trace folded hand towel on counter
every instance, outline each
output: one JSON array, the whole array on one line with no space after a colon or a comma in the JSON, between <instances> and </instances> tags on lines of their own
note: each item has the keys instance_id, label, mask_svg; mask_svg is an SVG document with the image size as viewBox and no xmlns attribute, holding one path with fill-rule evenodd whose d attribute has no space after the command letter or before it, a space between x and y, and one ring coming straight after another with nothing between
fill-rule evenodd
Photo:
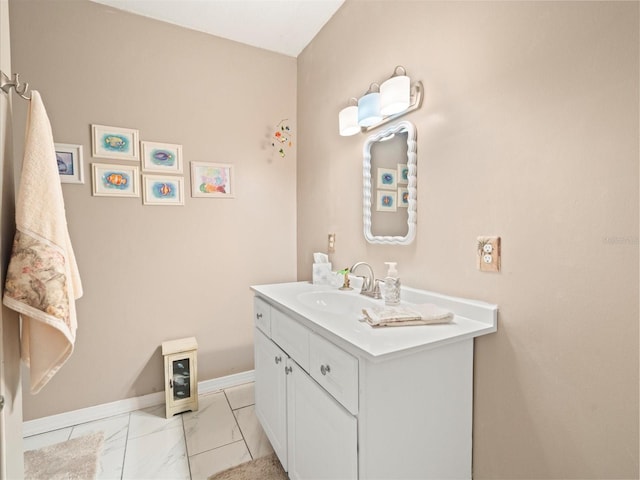
<instances>
[{"instance_id":1,"label":"folded hand towel on counter","mask_svg":"<svg viewBox=\"0 0 640 480\"><path fill-rule=\"evenodd\" d=\"M377 306L362 309L362 316L360 320L366 322L373 327L394 326L425 325L450 322L455 317L453 313L432 304L420 304L409 307L405 306Z\"/></svg>"},{"instance_id":2,"label":"folded hand towel on counter","mask_svg":"<svg viewBox=\"0 0 640 480\"><path fill-rule=\"evenodd\" d=\"M30 367L31 393L37 393L61 367L73 352L77 326L75 302L82 294L82 286L66 223L63 196L58 173L55 150L51 128L41 97L37 91L32 91L26 136L24 158L16 206L16 233L7 272L3 302L6 306L20 313L22 318L21 349L22 360Z\"/></svg>"}]
</instances>

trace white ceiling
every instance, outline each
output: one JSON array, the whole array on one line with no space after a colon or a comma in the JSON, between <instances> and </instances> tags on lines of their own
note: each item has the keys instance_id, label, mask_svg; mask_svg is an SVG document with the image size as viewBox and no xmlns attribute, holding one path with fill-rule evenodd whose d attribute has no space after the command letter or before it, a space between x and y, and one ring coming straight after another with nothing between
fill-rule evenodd
<instances>
[{"instance_id":1,"label":"white ceiling","mask_svg":"<svg viewBox=\"0 0 640 480\"><path fill-rule=\"evenodd\" d=\"M302 51L344 2L344 0L91 0L116 8L214 35L257 47L295 57Z\"/></svg>"}]
</instances>

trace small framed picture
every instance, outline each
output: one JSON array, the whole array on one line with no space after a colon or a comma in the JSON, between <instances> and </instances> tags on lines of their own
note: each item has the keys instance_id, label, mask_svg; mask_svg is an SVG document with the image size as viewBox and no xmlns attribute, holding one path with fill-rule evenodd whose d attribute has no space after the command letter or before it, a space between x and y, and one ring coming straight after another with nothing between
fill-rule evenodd
<instances>
[{"instance_id":1,"label":"small framed picture","mask_svg":"<svg viewBox=\"0 0 640 480\"><path fill-rule=\"evenodd\" d=\"M233 166L230 164L214 163L196 162L191 162L191 181L192 197L209 197L213 198L220 197L233 198L235 194L233 183Z\"/></svg>"},{"instance_id":2,"label":"small framed picture","mask_svg":"<svg viewBox=\"0 0 640 480\"><path fill-rule=\"evenodd\" d=\"M397 191L390 191L378 190L377 195L377 206L376 210L382 212L397 212Z\"/></svg>"},{"instance_id":3,"label":"small framed picture","mask_svg":"<svg viewBox=\"0 0 640 480\"><path fill-rule=\"evenodd\" d=\"M84 184L83 159L83 149L82 145L55 143L55 148L58 170L61 183Z\"/></svg>"},{"instance_id":4,"label":"small framed picture","mask_svg":"<svg viewBox=\"0 0 640 480\"><path fill-rule=\"evenodd\" d=\"M397 184L400 185L407 185L408 183L408 168L407 164L398 164L397 169Z\"/></svg>"},{"instance_id":5,"label":"small framed picture","mask_svg":"<svg viewBox=\"0 0 640 480\"><path fill-rule=\"evenodd\" d=\"M184 181L183 177L168 176L160 175L143 175L143 205L184 205Z\"/></svg>"},{"instance_id":6,"label":"small framed picture","mask_svg":"<svg viewBox=\"0 0 640 480\"><path fill-rule=\"evenodd\" d=\"M182 145L141 141L142 169L145 172L174 173L183 173L182 152Z\"/></svg>"},{"instance_id":7,"label":"small framed picture","mask_svg":"<svg viewBox=\"0 0 640 480\"><path fill-rule=\"evenodd\" d=\"M104 164L92 163L93 196L100 196L139 197L139 170L138 166L128 166L109 164Z\"/></svg>"},{"instance_id":8,"label":"small framed picture","mask_svg":"<svg viewBox=\"0 0 640 480\"><path fill-rule=\"evenodd\" d=\"M377 188L381 189L390 190L396 190L397 186L397 180L396 182L397 174L397 169L377 168Z\"/></svg>"},{"instance_id":9,"label":"small framed picture","mask_svg":"<svg viewBox=\"0 0 640 480\"><path fill-rule=\"evenodd\" d=\"M96 157L135 161L139 160L138 148L139 140L139 134L138 130L118 127L113 127L93 124L92 127L92 156Z\"/></svg>"},{"instance_id":10,"label":"small framed picture","mask_svg":"<svg viewBox=\"0 0 640 480\"><path fill-rule=\"evenodd\" d=\"M407 188L398 188L397 203L398 201L397 207L400 208L408 208L409 202L409 192Z\"/></svg>"}]
</instances>

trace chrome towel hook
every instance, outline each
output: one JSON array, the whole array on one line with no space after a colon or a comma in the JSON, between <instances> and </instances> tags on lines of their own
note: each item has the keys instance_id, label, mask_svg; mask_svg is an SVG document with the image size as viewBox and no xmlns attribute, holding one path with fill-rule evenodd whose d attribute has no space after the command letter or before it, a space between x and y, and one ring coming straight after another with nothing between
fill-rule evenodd
<instances>
[{"instance_id":1,"label":"chrome towel hook","mask_svg":"<svg viewBox=\"0 0 640 480\"><path fill-rule=\"evenodd\" d=\"M17 94L21 97L26 100L31 100L31 96L27 94L27 90L29 89L29 85L26 81L25 83L20 82L19 75L18 73L13 74L11 78L4 73L0 71L0 89L9 95L11 89L13 88Z\"/></svg>"}]
</instances>

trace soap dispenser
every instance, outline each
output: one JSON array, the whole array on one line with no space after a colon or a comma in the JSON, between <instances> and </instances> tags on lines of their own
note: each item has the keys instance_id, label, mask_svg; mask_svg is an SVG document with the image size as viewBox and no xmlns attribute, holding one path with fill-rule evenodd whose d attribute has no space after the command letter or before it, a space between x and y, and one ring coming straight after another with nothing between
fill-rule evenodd
<instances>
[{"instance_id":1,"label":"soap dispenser","mask_svg":"<svg viewBox=\"0 0 640 480\"><path fill-rule=\"evenodd\" d=\"M385 305L391 306L400 305L400 287L401 285L396 268L397 262L385 262L386 265L388 265L388 270L387 275L385 278Z\"/></svg>"}]
</instances>

